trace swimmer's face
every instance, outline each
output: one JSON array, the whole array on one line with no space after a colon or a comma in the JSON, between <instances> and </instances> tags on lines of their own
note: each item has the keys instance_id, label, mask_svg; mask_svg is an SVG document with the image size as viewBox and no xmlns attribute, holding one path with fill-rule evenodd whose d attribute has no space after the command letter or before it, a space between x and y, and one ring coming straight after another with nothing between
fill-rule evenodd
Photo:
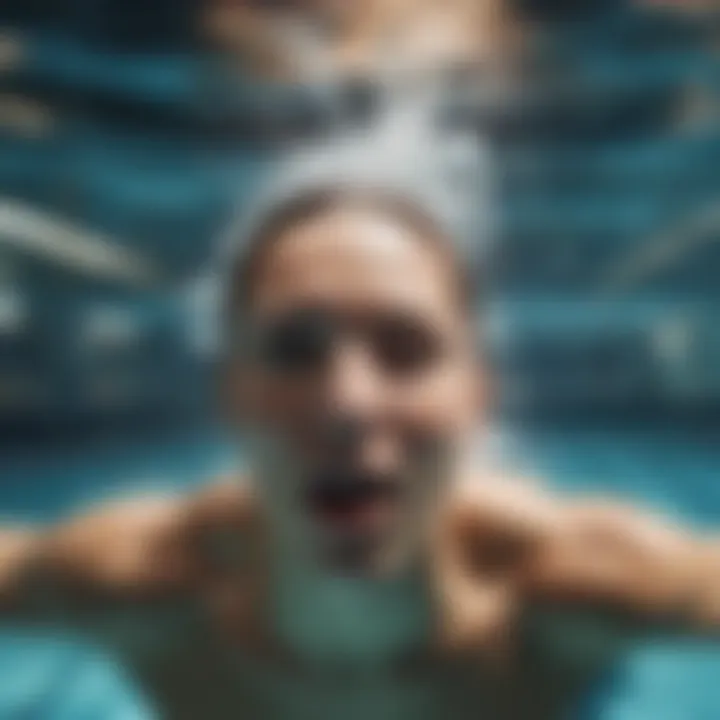
<instances>
[{"instance_id":1,"label":"swimmer's face","mask_svg":"<svg viewBox=\"0 0 720 720\"><path fill-rule=\"evenodd\" d=\"M469 314L459 298L458 280L444 252L401 221L366 209L332 210L289 226L274 240L253 277L243 341L247 351L235 361L229 397L251 440L250 449L270 516L292 544L337 567L365 572L394 567L417 549L426 521L430 519L442 484L450 480L476 419L477 379Z\"/></svg>"}]
</instances>

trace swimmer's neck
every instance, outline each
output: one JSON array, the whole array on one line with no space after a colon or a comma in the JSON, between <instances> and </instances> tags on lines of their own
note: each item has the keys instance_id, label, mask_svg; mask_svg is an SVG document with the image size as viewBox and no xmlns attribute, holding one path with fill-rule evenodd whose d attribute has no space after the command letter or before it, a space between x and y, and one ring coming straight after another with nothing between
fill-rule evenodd
<instances>
[{"instance_id":1,"label":"swimmer's neck","mask_svg":"<svg viewBox=\"0 0 720 720\"><path fill-rule=\"evenodd\" d=\"M267 618L282 646L309 661L331 661L336 658L363 663L389 659L402 654L424 642L432 624L431 601L431 585L426 568L430 565L423 558L386 573L349 573L324 564L319 557L288 542L280 542L271 551L268 566L270 588Z\"/></svg>"},{"instance_id":2,"label":"swimmer's neck","mask_svg":"<svg viewBox=\"0 0 720 720\"><path fill-rule=\"evenodd\" d=\"M275 567L271 607L272 621L284 644L306 657L318 660L338 658L361 661L372 661L395 656L422 642L430 626L429 593L422 574L408 570L386 577L343 576L328 569L280 565Z\"/></svg>"}]
</instances>

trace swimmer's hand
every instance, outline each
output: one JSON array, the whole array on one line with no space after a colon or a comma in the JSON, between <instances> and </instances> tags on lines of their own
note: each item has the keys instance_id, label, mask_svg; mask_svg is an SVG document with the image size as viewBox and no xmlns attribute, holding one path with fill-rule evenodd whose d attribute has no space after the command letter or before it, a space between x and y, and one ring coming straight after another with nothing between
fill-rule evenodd
<instances>
[{"instance_id":1,"label":"swimmer's hand","mask_svg":"<svg viewBox=\"0 0 720 720\"><path fill-rule=\"evenodd\" d=\"M0 531L0 610L6 614L34 614L69 609L87 602L125 601L129 602L182 597L226 571L232 563L232 542L237 540L240 545L247 528L249 516L245 493L236 483L216 485L193 497L141 497L104 506L50 528L6 528ZM226 556L212 550L211 540L222 535Z\"/></svg>"},{"instance_id":2,"label":"swimmer's hand","mask_svg":"<svg viewBox=\"0 0 720 720\"><path fill-rule=\"evenodd\" d=\"M455 645L509 636L521 612L531 606L566 606L614 611L628 615L643 624L709 633L720 630L720 542L714 537L704 538L624 504L601 499L563 500L550 496L535 484L502 480L473 483L450 508L439 563L444 586L449 631L446 640Z\"/></svg>"}]
</instances>

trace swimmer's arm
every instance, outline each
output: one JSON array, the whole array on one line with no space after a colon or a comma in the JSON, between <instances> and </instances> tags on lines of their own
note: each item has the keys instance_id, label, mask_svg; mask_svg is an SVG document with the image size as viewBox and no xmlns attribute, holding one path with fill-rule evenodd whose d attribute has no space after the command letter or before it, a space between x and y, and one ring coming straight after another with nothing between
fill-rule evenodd
<instances>
[{"instance_id":1,"label":"swimmer's arm","mask_svg":"<svg viewBox=\"0 0 720 720\"><path fill-rule=\"evenodd\" d=\"M91 603L138 600L161 594L177 582L183 508L179 502L169 498L140 498L136 500L110 504L49 527L31 527L7 529L0 533L0 608L5 615L40 615L67 611Z\"/></svg>"},{"instance_id":2,"label":"swimmer's arm","mask_svg":"<svg viewBox=\"0 0 720 720\"><path fill-rule=\"evenodd\" d=\"M20 527L0 529L0 614L6 617L63 615L91 607L153 602L181 598L198 585L210 570L204 554L201 539L206 529L236 520L237 498L222 486L214 487L191 498L167 497L143 497L109 504L50 527Z\"/></svg>"},{"instance_id":3,"label":"swimmer's arm","mask_svg":"<svg viewBox=\"0 0 720 720\"><path fill-rule=\"evenodd\" d=\"M544 601L617 610L620 614L642 626L710 634L720 632L720 540L716 537L696 534L646 513L621 504L598 501L564 506L558 510L555 523L540 529L536 545L524 570L524 580L529 597Z\"/></svg>"}]
</instances>

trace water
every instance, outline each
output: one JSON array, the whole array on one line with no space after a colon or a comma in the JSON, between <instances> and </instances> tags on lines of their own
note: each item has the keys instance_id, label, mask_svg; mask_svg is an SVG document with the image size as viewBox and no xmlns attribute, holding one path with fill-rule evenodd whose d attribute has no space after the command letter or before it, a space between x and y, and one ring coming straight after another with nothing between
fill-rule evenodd
<instances>
[{"instance_id":1,"label":"water","mask_svg":"<svg viewBox=\"0 0 720 720\"><path fill-rule=\"evenodd\" d=\"M713 433L685 433L651 430L590 429L578 428L531 433L514 439L509 459L545 478L551 486L569 492L602 490L633 499L694 524L717 525L720 515L720 445ZM84 447L6 452L0 462L0 517L50 522L81 506L140 491L186 492L227 471L239 458L231 445L209 429L170 437L115 440ZM52 720L78 717L74 709L63 715L54 711L65 706L99 709L95 717L146 718L131 682L108 658L82 648L63 651L75 658L72 665L57 656L57 640L4 636L0 641L0 663L12 667L13 682L0 684L0 718L23 715ZM622 660L607 678L602 678L577 717L586 720L661 720L709 720L720 717L720 699L711 680L720 670L719 654L713 649L669 644L641 646ZM106 698L107 714L96 704L99 696ZM58 688L69 678L74 684L59 693Z\"/></svg>"}]
</instances>

